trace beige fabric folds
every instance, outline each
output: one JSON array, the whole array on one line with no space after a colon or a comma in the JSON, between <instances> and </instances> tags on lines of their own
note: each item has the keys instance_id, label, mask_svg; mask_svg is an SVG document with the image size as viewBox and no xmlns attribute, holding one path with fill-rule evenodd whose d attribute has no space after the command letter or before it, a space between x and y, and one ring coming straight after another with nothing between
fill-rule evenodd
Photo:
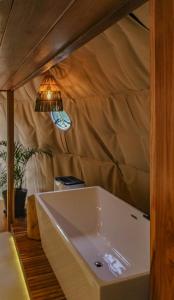
<instances>
[{"instance_id":1,"label":"beige fabric folds","mask_svg":"<svg viewBox=\"0 0 174 300\"><path fill-rule=\"evenodd\" d=\"M26 183L30 194L39 190L53 190L53 176L73 175L85 180L87 185L100 185L145 212L149 212L149 79L149 33L147 29L128 16L98 36L51 70L57 81L62 92L65 111L70 115L72 122L72 128L66 132L62 132L56 128L51 119L49 113L34 113L34 104L37 89L41 78L36 78L15 92L15 136L26 145L51 149L53 153L53 159L47 158L33 158L28 165ZM5 120L4 115L4 101L1 95L0 111L1 120ZM147 4L138 10L137 16L147 15ZM0 132L1 139L6 132Z\"/></svg>"}]
</instances>

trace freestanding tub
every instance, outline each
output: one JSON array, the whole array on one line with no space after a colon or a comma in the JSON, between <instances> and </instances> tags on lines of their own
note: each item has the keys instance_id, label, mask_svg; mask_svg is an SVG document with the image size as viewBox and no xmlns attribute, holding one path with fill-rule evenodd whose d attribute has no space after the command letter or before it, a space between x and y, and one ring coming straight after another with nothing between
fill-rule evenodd
<instances>
[{"instance_id":1,"label":"freestanding tub","mask_svg":"<svg viewBox=\"0 0 174 300\"><path fill-rule=\"evenodd\" d=\"M68 300L148 300L149 266L149 251L150 247L149 242L149 221L144 217L142 213L118 198L103 189L99 187L86 188L63 191L43 193L37 194L37 199L36 203L42 244L43 248L55 274L61 285Z\"/></svg>"}]
</instances>

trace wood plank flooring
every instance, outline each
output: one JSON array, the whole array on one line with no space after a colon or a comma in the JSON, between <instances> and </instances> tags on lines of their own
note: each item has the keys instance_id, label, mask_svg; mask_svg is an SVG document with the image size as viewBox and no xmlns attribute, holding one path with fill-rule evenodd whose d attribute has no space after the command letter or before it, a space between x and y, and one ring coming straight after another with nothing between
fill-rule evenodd
<instances>
[{"instance_id":1,"label":"wood plank flooring","mask_svg":"<svg viewBox=\"0 0 174 300\"><path fill-rule=\"evenodd\" d=\"M26 226L23 222L23 224L18 224L13 226L12 230L20 259L30 296L32 300L66 300L63 292L54 274L41 246L41 242L33 240L27 238L26 230Z\"/></svg>"}]
</instances>

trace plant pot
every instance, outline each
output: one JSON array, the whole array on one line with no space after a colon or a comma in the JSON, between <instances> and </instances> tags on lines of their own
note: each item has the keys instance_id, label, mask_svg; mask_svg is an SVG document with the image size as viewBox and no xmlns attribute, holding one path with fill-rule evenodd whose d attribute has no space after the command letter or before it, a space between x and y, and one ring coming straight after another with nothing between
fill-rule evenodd
<instances>
[{"instance_id":1,"label":"plant pot","mask_svg":"<svg viewBox=\"0 0 174 300\"><path fill-rule=\"evenodd\" d=\"M15 218L25 217L25 202L27 193L27 189L15 189ZM7 190L3 191L2 193L4 201L5 211L4 209L5 214L7 210Z\"/></svg>"}]
</instances>

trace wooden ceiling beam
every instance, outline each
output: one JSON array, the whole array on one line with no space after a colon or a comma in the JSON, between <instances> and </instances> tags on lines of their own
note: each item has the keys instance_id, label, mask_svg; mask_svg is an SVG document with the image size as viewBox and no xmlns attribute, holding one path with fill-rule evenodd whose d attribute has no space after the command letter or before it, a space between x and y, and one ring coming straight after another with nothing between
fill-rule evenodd
<instances>
[{"instance_id":1,"label":"wooden ceiling beam","mask_svg":"<svg viewBox=\"0 0 174 300\"><path fill-rule=\"evenodd\" d=\"M52 67L68 57L71 53L82 46L90 40L96 36L101 33L116 22L127 15L135 9L147 1L148 0L129 0L123 5L118 8L114 9L107 14L104 18L100 20L89 28L86 32L84 32L80 35L74 40L66 44L66 46L59 50L49 61L45 63L37 69L35 70L23 80L13 87L15 88L13 89L17 89L36 76L43 73Z\"/></svg>"},{"instance_id":2,"label":"wooden ceiling beam","mask_svg":"<svg viewBox=\"0 0 174 300\"><path fill-rule=\"evenodd\" d=\"M45 36L40 41L27 55L20 60L21 64L16 67L8 66L8 79L2 88L7 89L16 89L23 85L32 78L44 72L71 54L76 49L77 49L106 29L115 22L121 19L146 1L147 0L83 0L85 1L75 0L71 4L64 15L59 20ZM42 17L38 12L38 19ZM13 58L17 61L17 56ZM32 39L31 34L28 38ZM21 41L17 42L21 44ZM25 39L23 41L25 44ZM25 22L24 24L26 28Z\"/></svg>"}]
</instances>

